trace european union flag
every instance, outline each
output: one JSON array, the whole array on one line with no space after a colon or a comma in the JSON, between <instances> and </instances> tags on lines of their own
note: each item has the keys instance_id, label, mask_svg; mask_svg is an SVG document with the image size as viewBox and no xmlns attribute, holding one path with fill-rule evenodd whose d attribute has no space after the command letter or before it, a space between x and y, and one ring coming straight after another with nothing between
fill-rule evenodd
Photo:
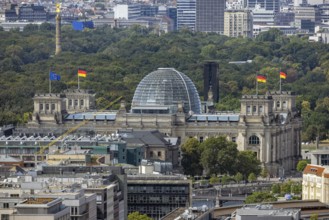
<instances>
[{"instance_id":1,"label":"european union flag","mask_svg":"<svg viewBox=\"0 0 329 220\"><path fill-rule=\"evenodd\" d=\"M61 76L57 74L54 72L50 72L49 77L50 80L53 81L59 81L61 77L59 77Z\"/></svg>"}]
</instances>

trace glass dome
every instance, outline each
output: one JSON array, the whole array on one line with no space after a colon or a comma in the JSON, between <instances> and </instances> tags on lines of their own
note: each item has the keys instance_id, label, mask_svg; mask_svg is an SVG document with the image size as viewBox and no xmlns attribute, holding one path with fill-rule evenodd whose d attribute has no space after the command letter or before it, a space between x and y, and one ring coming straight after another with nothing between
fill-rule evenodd
<instances>
[{"instance_id":1,"label":"glass dome","mask_svg":"<svg viewBox=\"0 0 329 220\"><path fill-rule=\"evenodd\" d=\"M133 113L157 113L159 114L176 113L178 109L178 105L181 103L183 107L185 113L190 113L191 111L194 113L201 113L201 104L199 96L195 86L189 77L173 68L160 68L155 71L148 74L139 84L136 89L132 102L132 109L131 109Z\"/></svg>"}]
</instances>

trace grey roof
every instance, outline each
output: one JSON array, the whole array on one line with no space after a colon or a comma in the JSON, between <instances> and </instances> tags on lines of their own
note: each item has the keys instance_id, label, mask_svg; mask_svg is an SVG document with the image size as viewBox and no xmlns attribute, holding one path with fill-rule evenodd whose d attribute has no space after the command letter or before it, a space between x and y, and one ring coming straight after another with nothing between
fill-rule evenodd
<instances>
[{"instance_id":1,"label":"grey roof","mask_svg":"<svg viewBox=\"0 0 329 220\"><path fill-rule=\"evenodd\" d=\"M151 146L160 146L164 147L170 145L171 144L164 139L165 136L157 130L147 131L124 130L119 130L118 133L122 139L126 141L129 145L129 143L134 144L145 144Z\"/></svg>"},{"instance_id":2,"label":"grey roof","mask_svg":"<svg viewBox=\"0 0 329 220\"><path fill-rule=\"evenodd\" d=\"M21 160L15 158L8 155L0 155L0 162L20 162Z\"/></svg>"},{"instance_id":3,"label":"grey roof","mask_svg":"<svg viewBox=\"0 0 329 220\"><path fill-rule=\"evenodd\" d=\"M74 120L72 119L79 120L95 120L93 119L100 120L105 120L105 119L109 120L114 121L116 117L116 113L112 112L83 112L81 113L69 114L65 116L65 120Z\"/></svg>"},{"instance_id":4,"label":"grey roof","mask_svg":"<svg viewBox=\"0 0 329 220\"><path fill-rule=\"evenodd\" d=\"M239 120L239 115L237 114L218 114L195 114L186 120L189 122L199 121L200 122L204 121L208 121L217 122L215 121L224 122L238 122Z\"/></svg>"}]
</instances>

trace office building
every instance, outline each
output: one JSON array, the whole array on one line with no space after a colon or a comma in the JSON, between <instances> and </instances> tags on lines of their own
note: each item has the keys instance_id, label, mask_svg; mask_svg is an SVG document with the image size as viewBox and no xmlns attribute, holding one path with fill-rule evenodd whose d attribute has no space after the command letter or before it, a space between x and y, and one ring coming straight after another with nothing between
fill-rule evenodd
<instances>
[{"instance_id":1,"label":"office building","mask_svg":"<svg viewBox=\"0 0 329 220\"><path fill-rule=\"evenodd\" d=\"M304 5L302 6L296 6L294 7L295 19L295 26L302 29L306 29L309 30L314 33L314 30L315 24L319 23L321 18L321 14L319 8L315 6Z\"/></svg>"},{"instance_id":2,"label":"office building","mask_svg":"<svg viewBox=\"0 0 329 220\"><path fill-rule=\"evenodd\" d=\"M280 1L278 0L244 0L245 8L252 9L257 8L255 7L260 7L266 10L272 11L275 12L280 12Z\"/></svg>"},{"instance_id":3,"label":"office building","mask_svg":"<svg viewBox=\"0 0 329 220\"><path fill-rule=\"evenodd\" d=\"M24 198L62 198L64 204L68 209L69 218L80 220L126 220L127 212L127 185L126 174L124 174L122 167L98 166L78 166L74 165L62 166L49 166L45 165L40 167L37 171L31 171L24 175L20 174L11 176L1 185L0 196L6 196Z\"/></svg>"},{"instance_id":4,"label":"office building","mask_svg":"<svg viewBox=\"0 0 329 220\"><path fill-rule=\"evenodd\" d=\"M113 7L114 15L114 19L118 19L133 20L139 18L141 15L141 5L139 4L135 4L118 4Z\"/></svg>"},{"instance_id":5,"label":"office building","mask_svg":"<svg viewBox=\"0 0 329 220\"><path fill-rule=\"evenodd\" d=\"M192 31L196 30L195 29L196 21L196 0L177 0L177 29L179 30L184 29L188 29Z\"/></svg>"},{"instance_id":6,"label":"office building","mask_svg":"<svg viewBox=\"0 0 329 220\"><path fill-rule=\"evenodd\" d=\"M253 20L252 15L250 10L226 10L224 14L224 35L231 37L245 37L252 38L253 34Z\"/></svg>"},{"instance_id":7,"label":"office building","mask_svg":"<svg viewBox=\"0 0 329 220\"><path fill-rule=\"evenodd\" d=\"M267 10L263 8L256 6L256 8L252 9L253 19L253 25L274 25L274 21L275 13L273 10Z\"/></svg>"},{"instance_id":8,"label":"office building","mask_svg":"<svg viewBox=\"0 0 329 220\"><path fill-rule=\"evenodd\" d=\"M131 175L127 177L128 199L128 213L136 211L147 215L153 219L160 220L164 216L169 213L173 210L180 207L190 207L192 195L191 190L191 180L187 180L181 177L176 176L148 175Z\"/></svg>"},{"instance_id":9,"label":"office building","mask_svg":"<svg viewBox=\"0 0 329 220\"><path fill-rule=\"evenodd\" d=\"M44 6L37 5L31 4L32 5L23 4L23 5L19 7L18 14L19 20L32 21L46 21L47 19L47 13L44 7Z\"/></svg>"},{"instance_id":10,"label":"office building","mask_svg":"<svg viewBox=\"0 0 329 220\"><path fill-rule=\"evenodd\" d=\"M225 0L197 0L196 3L196 30L202 32L213 32L217 33L222 34L224 30L224 16L225 4Z\"/></svg>"},{"instance_id":11,"label":"office building","mask_svg":"<svg viewBox=\"0 0 329 220\"><path fill-rule=\"evenodd\" d=\"M284 26L288 26L292 25L295 19L295 13L291 12L279 12L275 14L274 21L275 25Z\"/></svg>"},{"instance_id":12,"label":"office building","mask_svg":"<svg viewBox=\"0 0 329 220\"><path fill-rule=\"evenodd\" d=\"M71 220L70 213L70 209L67 207L62 205L62 198L28 198L15 206L16 211L11 215L11 219L20 220L34 219L35 220ZM9 215L8 218L9 220Z\"/></svg>"},{"instance_id":13,"label":"office building","mask_svg":"<svg viewBox=\"0 0 329 220\"><path fill-rule=\"evenodd\" d=\"M172 20L173 24L173 30L177 30L177 8L175 7L168 7L166 11L166 15Z\"/></svg>"},{"instance_id":14,"label":"office building","mask_svg":"<svg viewBox=\"0 0 329 220\"><path fill-rule=\"evenodd\" d=\"M236 210L236 219L243 220L266 220L270 219L291 220L299 220L301 216L301 210L299 209L281 209L275 208L274 209L272 205L266 205L260 204L262 205L246 205Z\"/></svg>"}]
</instances>

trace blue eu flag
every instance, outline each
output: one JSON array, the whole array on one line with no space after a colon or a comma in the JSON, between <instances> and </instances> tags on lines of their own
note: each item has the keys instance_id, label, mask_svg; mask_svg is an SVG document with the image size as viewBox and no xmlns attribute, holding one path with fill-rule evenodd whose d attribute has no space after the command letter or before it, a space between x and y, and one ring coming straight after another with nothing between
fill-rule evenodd
<instances>
[{"instance_id":1,"label":"blue eu flag","mask_svg":"<svg viewBox=\"0 0 329 220\"><path fill-rule=\"evenodd\" d=\"M56 73L51 71L49 75L49 79L52 81L59 81L61 77L59 76L61 75L56 74Z\"/></svg>"}]
</instances>

